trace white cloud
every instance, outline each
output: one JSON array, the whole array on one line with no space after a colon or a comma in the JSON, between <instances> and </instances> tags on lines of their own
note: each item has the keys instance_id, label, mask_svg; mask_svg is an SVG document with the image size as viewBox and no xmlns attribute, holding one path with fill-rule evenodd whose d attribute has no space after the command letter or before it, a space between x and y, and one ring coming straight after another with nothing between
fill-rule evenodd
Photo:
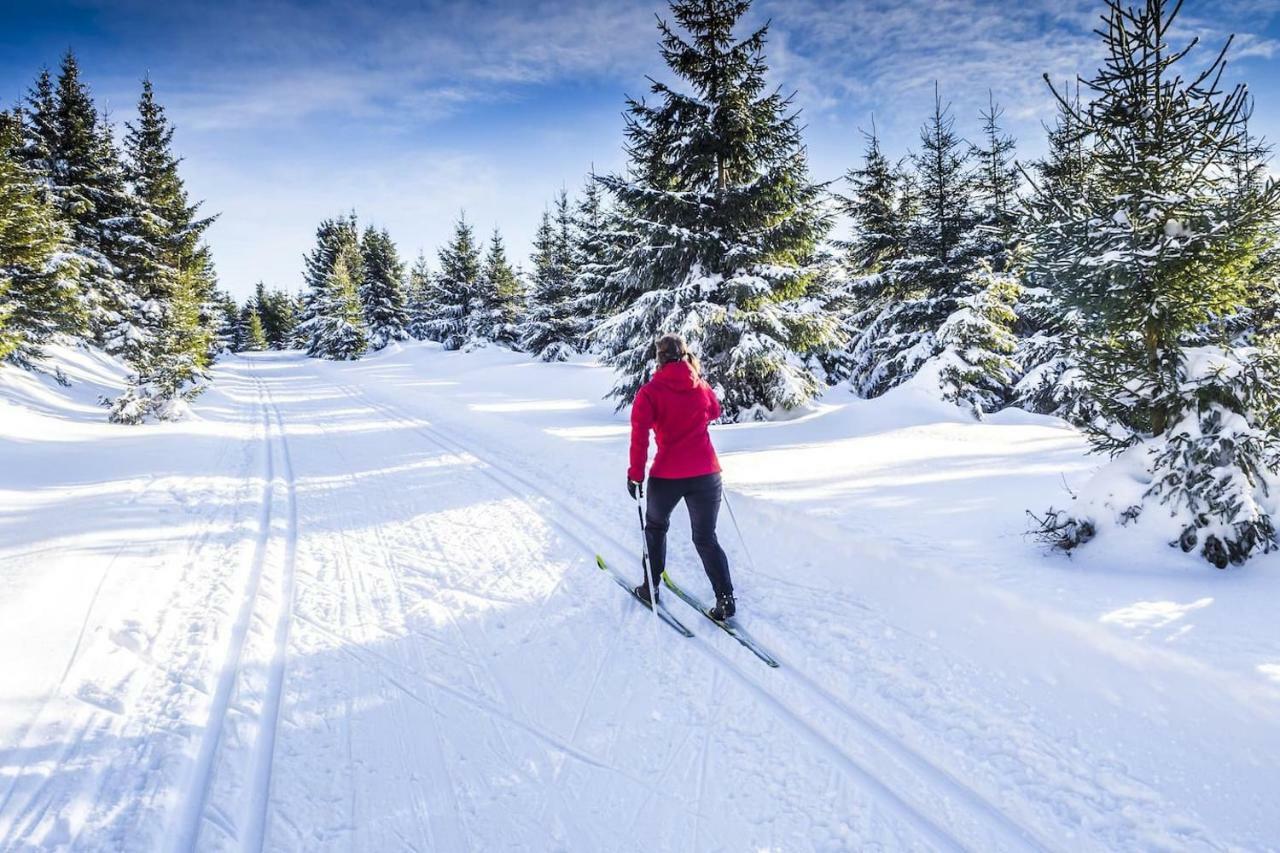
<instances>
[{"instance_id":1,"label":"white cloud","mask_svg":"<svg viewBox=\"0 0 1280 853\"><path fill-rule=\"evenodd\" d=\"M657 53L654 11L666 15L666 4L632 0L445 0L431 3L276 0L157 4L144 0L99 0L101 20L125 43L144 22L152 31L147 54L169 59L157 86L176 123L195 193L224 214L210 236L226 281L241 292L259 275L278 285L295 286L299 261L320 218L353 207L391 227L407 253L433 248L446 237L458 208L466 206L482 232L500 222L515 257L523 259L540 208L563 181L573 190L590 161L606 170L619 164L621 95L647 92L646 74L668 79ZM1041 74L1060 82L1093 72L1102 56L1093 32L1103 4L1090 0L756 0L749 24L772 18L768 55L772 80L798 93L815 176L831 179L857 160L862 144L856 128L869 126L873 113L891 151L905 153L929 107L935 79L954 108L961 132L976 130L978 110L993 90L1026 154L1040 144L1039 122L1053 111ZM1233 28L1239 32L1232 56L1248 70L1276 55L1277 42L1266 34L1280 0L1188 0L1179 33L1204 35L1203 59ZM547 115L468 127L464 119L475 105L509 102L522 117L544 108ZM617 90L616 107L588 114L563 94L578 85ZM136 76L116 88L136 97ZM515 144L494 144L501 136L519 137Z\"/></svg>"}]
</instances>

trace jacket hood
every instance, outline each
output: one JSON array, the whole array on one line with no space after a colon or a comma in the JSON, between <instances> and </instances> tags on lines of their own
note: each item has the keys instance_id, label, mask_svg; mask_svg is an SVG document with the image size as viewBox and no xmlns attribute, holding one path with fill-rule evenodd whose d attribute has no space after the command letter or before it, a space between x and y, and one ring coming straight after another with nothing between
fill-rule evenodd
<instances>
[{"instance_id":1,"label":"jacket hood","mask_svg":"<svg viewBox=\"0 0 1280 853\"><path fill-rule=\"evenodd\" d=\"M678 361L669 363L661 367L654 376L652 381L672 391L692 391L700 387L700 381L689 363L685 361Z\"/></svg>"}]
</instances>

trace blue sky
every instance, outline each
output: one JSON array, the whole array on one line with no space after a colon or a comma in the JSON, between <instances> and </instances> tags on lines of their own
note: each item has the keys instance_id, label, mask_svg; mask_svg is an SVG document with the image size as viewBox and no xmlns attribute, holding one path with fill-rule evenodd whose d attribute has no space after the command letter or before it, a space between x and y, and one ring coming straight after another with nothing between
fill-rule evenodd
<instances>
[{"instance_id":1,"label":"blue sky","mask_svg":"<svg viewBox=\"0 0 1280 853\"><path fill-rule=\"evenodd\" d=\"M141 2L134 0L22 3L0 0L0 103L19 98L42 66L55 67L63 50L75 48L96 97L120 122L130 117L142 75L149 74L178 129L177 144L192 194L222 216L209 235L224 287L243 297L258 279L295 290L300 284L301 259L321 218L354 208L363 221L388 227L408 259L423 249L431 260L462 208L481 233L500 226L514 260L524 262L539 213L561 185L576 191L588 171L620 168L623 94L644 94L647 75L665 77L656 49L655 13L665 13L664 4L629 0L486 2ZM930 105L935 78L954 107L962 134L974 134L989 88L1004 107L1023 156L1042 149L1040 123L1052 110L1040 73L1063 79L1097 68L1100 51L1093 29L1102 0L757 0L750 21L772 20L769 56L774 82L797 93L815 178L834 179L857 160L863 143L858 132L874 119L891 152L906 154ZM1231 77L1248 81L1257 100L1254 129L1280 140L1280 0L1187 0L1180 29L1213 45L1236 32Z\"/></svg>"}]
</instances>

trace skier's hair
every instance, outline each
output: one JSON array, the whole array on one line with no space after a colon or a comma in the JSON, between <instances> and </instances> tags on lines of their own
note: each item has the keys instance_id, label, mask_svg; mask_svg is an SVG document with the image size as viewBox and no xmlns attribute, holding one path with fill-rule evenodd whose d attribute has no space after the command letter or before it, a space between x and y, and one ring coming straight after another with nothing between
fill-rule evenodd
<instances>
[{"instance_id":1,"label":"skier's hair","mask_svg":"<svg viewBox=\"0 0 1280 853\"><path fill-rule=\"evenodd\" d=\"M659 338L655 344L655 357L660 367L670 363L683 360L689 363L696 375L701 375L701 366L699 360L688 348L683 338L675 334L667 334Z\"/></svg>"}]
</instances>

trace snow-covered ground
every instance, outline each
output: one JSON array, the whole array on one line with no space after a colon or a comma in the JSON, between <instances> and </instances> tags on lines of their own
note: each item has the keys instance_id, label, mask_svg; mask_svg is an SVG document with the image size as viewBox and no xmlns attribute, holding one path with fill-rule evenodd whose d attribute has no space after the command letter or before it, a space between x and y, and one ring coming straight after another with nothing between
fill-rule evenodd
<instances>
[{"instance_id":1,"label":"snow-covered ground","mask_svg":"<svg viewBox=\"0 0 1280 853\"><path fill-rule=\"evenodd\" d=\"M6 367L0 377L0 849L465 850L1280 849L1280 558L1218 573L1195 557L1106 533L1072 559L1047 555L1026 535L1025 511L1062 503L1098 464L1075 431L1051 419L1006 413L982 425L908 387L874 402L837 392L792 422L716 427L732 507L747 542L721 521L747 625L782 661L773 671L676 600L670 606L698 635L685 640L650 618L594 567L596 551L638 578L636 515L624 489L626 417L600 401L611 377L592 363L532 364L506 352L448 353L416 343L349 364L322 363L286 353L227 358L188 422L129 428L108 426L94 400L121 381L114 364L83 350L58 352L76 384L68 390ZM699 593L708 590L681 519L672 531L671 572Z\"/></svg>"}]
</instances>

